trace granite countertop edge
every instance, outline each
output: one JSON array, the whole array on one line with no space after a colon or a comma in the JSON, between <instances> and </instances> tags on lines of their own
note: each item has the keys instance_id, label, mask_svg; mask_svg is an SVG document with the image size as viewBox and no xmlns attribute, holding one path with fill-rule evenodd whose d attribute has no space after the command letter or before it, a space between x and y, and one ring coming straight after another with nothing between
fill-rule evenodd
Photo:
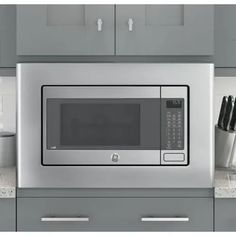
<instances>
[{"instance_id":1,"label":"granite countertop edge","mask_svg":"<svg viewBox=\"0 0 236 236\"><path fill-rule=\"evenodd\" d=\"M215 172L214 194L214 197L217 198L236 198L236 170L224 169L217 169Z\"/></svg>"},{"instance_id":2,"label":"granite countertop edge","mask_svg":"<svg viewBox=\"0 0 236 236\"><path fill-rule=\"evenodd\" d=\"M0 199L5 198L15 198L16 196L16 167L3 167L1 168L0 169Z\"/></svg>"}]
</instances>

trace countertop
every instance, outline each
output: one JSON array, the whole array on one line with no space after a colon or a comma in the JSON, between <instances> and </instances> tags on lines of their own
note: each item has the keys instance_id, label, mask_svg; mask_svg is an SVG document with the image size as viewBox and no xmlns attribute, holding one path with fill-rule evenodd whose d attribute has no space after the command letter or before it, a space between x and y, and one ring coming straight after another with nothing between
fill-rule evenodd
<instances>
[{"instance_id":1,"label":"countertop","mask_svg":"<svg viewBox=\"0 0 236 236\"><path fill-rule=\"evenodd\" d=\"M6 168L0 168L0 198L15 198L16 194L16 168L14 167L8 167Z\"/></svg>"},{"instance_id":2,"label":"countertop","mask_svg":"<svg viewBox=\"0 0 236 236\"><path fill-rule=\"evenodd\" d=\"M215 198L236 198L236 170L235 170L220 169L215 171L215 186L214 184L215 190L214 188L215 194Z\"/></svg>"}]
</instances>

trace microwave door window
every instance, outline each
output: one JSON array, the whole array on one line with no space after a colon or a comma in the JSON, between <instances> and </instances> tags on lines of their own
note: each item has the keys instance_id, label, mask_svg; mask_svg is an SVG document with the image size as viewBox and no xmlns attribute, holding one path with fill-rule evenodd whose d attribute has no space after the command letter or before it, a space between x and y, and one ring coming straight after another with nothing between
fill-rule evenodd
<instances>
[{"instance_id":1,"label":"microwave door window","mask_svg":"<svg viewBox=\"0 0 236 236\"><path fill-rule=\"evenodd\" d=\"M137 104L61 104L61 133L60 140L61 146L69 146L92 147L97 148L105 146L113 147L118 146L140 146L140 106Z\"/></svg>"},{"instance_id":2,"label":"microwave door window","mask_svg":"<svg viewBox=\"0 0 236 236\"><path fill-rule=\"evenodd\" d=\"M47 149L63 149L67 150L82 149L86 150L95 149L135 149L160 149L160 99L47 99L47 123L46 127L47 137Z\"/></svg>"}]
</instances>

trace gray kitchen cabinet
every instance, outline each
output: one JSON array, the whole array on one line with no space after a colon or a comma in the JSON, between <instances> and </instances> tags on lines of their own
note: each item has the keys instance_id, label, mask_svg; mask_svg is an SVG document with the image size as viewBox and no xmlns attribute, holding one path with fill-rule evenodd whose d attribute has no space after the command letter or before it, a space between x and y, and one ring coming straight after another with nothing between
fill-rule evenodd
<instances>
[{"instance_id":1,"label":"gray kitchen cabinet","mask_svg":"<svg viewBox=\"0 0 236 236\"><path fill-rule=\"evenodd\" d=\"M10 67L16 67L16 7L13 5L0 5L0 67L5 67L3 68Z\"/></svg>"},{"instance_id":2,"label":"gray kitchen cabinet","mask_svg":"<svg viewBox=\"0 0 236 236\"><path fill-rule=\"evenodd\" d=\"M104 55L126 55L137 56L141 55L170 56L208 56L213 54L213 46L214 6L182 5L174 5L170 6L162 5L119 5L115 6L109 5L65 5L61 6L57 5L23 5L17 7L17 55L22 56L63 56Z\"/></svg>"},{"instance_id":3,"label":"gray kitchen cabinet","mask_svg":"<svg viewBox=\"0 0 236 236\"><path fill-rule=\"evenodd\" d=\"M0 198L0 231L15 231L16 229L16 218L15 203L15 199L2 198L1 200Z\"/></svg>"},{"instance_id":4,"label":"gray kitchen cabinet","mask_svg":"<svg viewBox=\"0 0 236 236\"><path fill-rule=\"evenodd\" d=\"M20 231L213 231L213 198L93 198L59 198L18 198L17 203L17 230Z\"/></svg>"},{"instance_id":5,"label":"gray kitchen cabinet","mask_svg":"<svg viewBox=\"0 0 236 236\"><path fill-rule=\"evenodd\" d=\"M236 6L234 5L218 5L220 6L215 6L215 53L214 58L215 66L218 67L236 67Z\"/></svg>"},{"instance_id":6,"label":"gray kitchen cabinet","mask_svg":"<svg viewBox=\"0 0 236 236\"><path fill-rule=\"evenodd\" d=\"M30 5L19 5L17 8L17 55L98 55L114 55L114 6L110 5Z\"/></svg>"},{"instance_id":7,"label":"gray kitchen cabinet","mask_svg":"<svg viewBox=\"0 0 236 236\"><path fill-rule=\"evenodd\" d=\"M232 198L231 199L227 198L228 199L216 199L215 202L215 231L236 231L236 199Z\"/></svg>"},{"instance_id":8,"label":"gray kitchen cabinet","mask_svg":"<svg viewBox=\"0 0 236 236\"><path fill-rule=\"evenodd\" d=\"M179 55L212 55L214 46L214 7L209 5L162 5L116 5L116 55Z\"/></svg>"}]
</instances>

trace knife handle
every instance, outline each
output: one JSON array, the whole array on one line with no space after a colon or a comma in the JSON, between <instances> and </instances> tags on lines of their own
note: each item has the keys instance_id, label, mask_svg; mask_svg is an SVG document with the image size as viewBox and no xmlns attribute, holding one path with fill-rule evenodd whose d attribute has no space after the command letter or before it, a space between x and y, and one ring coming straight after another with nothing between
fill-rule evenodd
<instances>
[{"instance_id":1,"label":"knife handle","mask_svg":"<svg viewBox=\"0 0 236 236\"><path fill-rule=\"evenodd\" d=\"M222 101L219 115L218 122L218 126L219 128L223 128L223 121L225 114L227 104L228 100L228 97L226 96L225 95L222 99Z\"/></svg>"},{"instance_id":2,"label":"knife handle","mask_svg":"<svg viewBox=\"0 0 236 236\"><path fill-rule=\"evenodd\" d=\"M235 131L236 127L236 99L235 99L233 111L231 121L230 120L230 125L229 129L233 131Z\"/></svg>"},{"instance_id":3,"label":"knife handle","mask_svg":"<svg viewBox=\"0 0 236 236\"><path fill-rule=\"evenodd\" d=\"M226 108L226 110L223 122L223 126L224 130L228 131L229 129L229 125L232 115L233 107L234 105L233 96L229 96L228 98L228 102Z\"/></svg>"}]
</instances>

